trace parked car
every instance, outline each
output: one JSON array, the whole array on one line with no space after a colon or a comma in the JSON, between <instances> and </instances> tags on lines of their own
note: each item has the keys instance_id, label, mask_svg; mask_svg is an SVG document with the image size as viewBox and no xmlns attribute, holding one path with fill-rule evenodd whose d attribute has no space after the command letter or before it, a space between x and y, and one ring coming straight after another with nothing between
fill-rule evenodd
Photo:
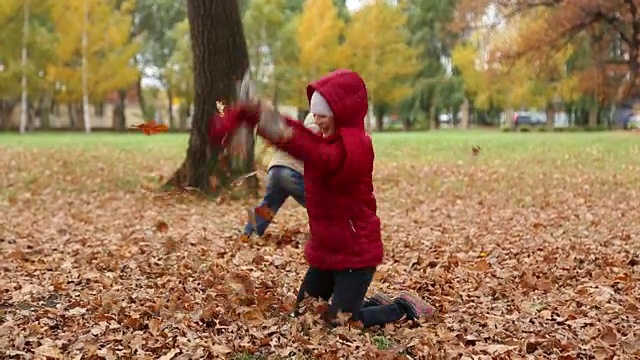
<instances>
[{"instance_id":1,"label":"parked car","mask_svg":"<svg viewBox=\"0 0 640 360\"><path fill-rule=\"evenodd\" d=\"M541 117L534 113L528 112L514 112L513 125L514 127L525 126L538 126L545 125L546 123L545 119L541 118Z\"/></svg>"}]
</instances>

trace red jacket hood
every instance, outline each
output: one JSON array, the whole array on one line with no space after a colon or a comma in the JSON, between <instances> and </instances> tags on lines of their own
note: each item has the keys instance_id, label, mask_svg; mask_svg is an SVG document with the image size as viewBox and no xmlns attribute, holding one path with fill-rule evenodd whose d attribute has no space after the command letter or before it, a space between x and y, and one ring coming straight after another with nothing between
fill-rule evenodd
<instances>
[{"instance_id":1,"label":"red jacket hood","mask_svg":"<svg viewBox=\"0 0 640 360\"><path fill-rule=\"evenodd\" d=\"M332 72L307 86L307 95L309 103L314 91L318 91L326 100L333 112L336 128L351 128L364 129L364 120L368 110L368 96L366 87L362 78L355 72L345 69L342 69Z\"/></svg>"}]
</instances>

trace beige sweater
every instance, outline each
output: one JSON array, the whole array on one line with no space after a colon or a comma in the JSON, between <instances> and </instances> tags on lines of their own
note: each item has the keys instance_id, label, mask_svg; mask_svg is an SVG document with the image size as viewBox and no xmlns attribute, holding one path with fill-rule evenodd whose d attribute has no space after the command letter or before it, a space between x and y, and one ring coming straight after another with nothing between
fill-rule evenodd
<instances>
[{"instance_id":1,"label":"beige sweater","mask_svg":"<svg viewBox=\"0 0 640 360\"><path fill-rule=\"evenodd\" d=\"M268 170L269 169L274 166L285 166L291 168L300 173L304 175L304 167L303 162L294 158L287 153L280 150L276 150L271 161L268 166ZM311 130L315 132L319 131L319 129L315 123L313 115L310 112L306 117L304 121L304 126Z\"/></svg>"}]
</instances>

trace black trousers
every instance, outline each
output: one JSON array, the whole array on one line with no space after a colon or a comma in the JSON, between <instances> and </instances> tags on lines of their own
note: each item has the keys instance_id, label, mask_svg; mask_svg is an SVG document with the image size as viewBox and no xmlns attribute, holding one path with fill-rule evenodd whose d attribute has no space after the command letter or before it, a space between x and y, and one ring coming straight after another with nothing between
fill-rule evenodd
<instances>
[{"instance_id":1,"label":"black trousers","mask_svg":"<svg viewBox=\"0 0 640 360\"><path fill-rule=\"evenodd\" d=\"M310 267L305 276L298 295L298 302L302 301L306 294L315 298L320 298L326 301L332 300L330 304L328 317L333 320L339 312L351 313L351 320L363 322L364 327L382 325L402 319L406 314L402 306L396 303L377 306L373 303L364 300L376 269L372 268L340 270L336 271L330 270L321 270Z\"/></svg>"}]
</instances>

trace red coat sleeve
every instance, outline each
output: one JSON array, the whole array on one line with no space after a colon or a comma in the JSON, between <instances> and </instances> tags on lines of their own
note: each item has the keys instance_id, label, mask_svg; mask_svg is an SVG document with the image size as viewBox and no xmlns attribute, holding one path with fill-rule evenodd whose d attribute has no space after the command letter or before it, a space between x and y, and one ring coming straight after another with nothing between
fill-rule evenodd
<instances>
[{"instance_id":1,"label":"red coat sleeve","mask_svg":"<svg viewBox=\"0 0 640 360\"><path fill-rule=\"evenodd\" d=\"M234 131L238 127L241 122L245 122L249 124L253 124L257 123L257 113L251 111L241 106L237 106L225 112L224 116L217 114L211 117L209 123L208 136L209 144L213 146L221 146L226 139L227 135Z\"/></svg>"},{"instance_id":2,"label":"red coat sleeve","mask_svg":"<svg viewBox=\"0 0 640 360\"><path fill-rule=\"evenodd\" d=\"M322 174L329 175L333 174L339 171L345 160L346 156L344 147L341 139L331 142L327 142L321 135L317 135L303 126L300 122L286 118L287 123L292 129L292 136L285 141L275 144L276 147L288 153L294 157L304 162L306 166L311 166L318 172Z\"/></svg>"}]
</instances>

